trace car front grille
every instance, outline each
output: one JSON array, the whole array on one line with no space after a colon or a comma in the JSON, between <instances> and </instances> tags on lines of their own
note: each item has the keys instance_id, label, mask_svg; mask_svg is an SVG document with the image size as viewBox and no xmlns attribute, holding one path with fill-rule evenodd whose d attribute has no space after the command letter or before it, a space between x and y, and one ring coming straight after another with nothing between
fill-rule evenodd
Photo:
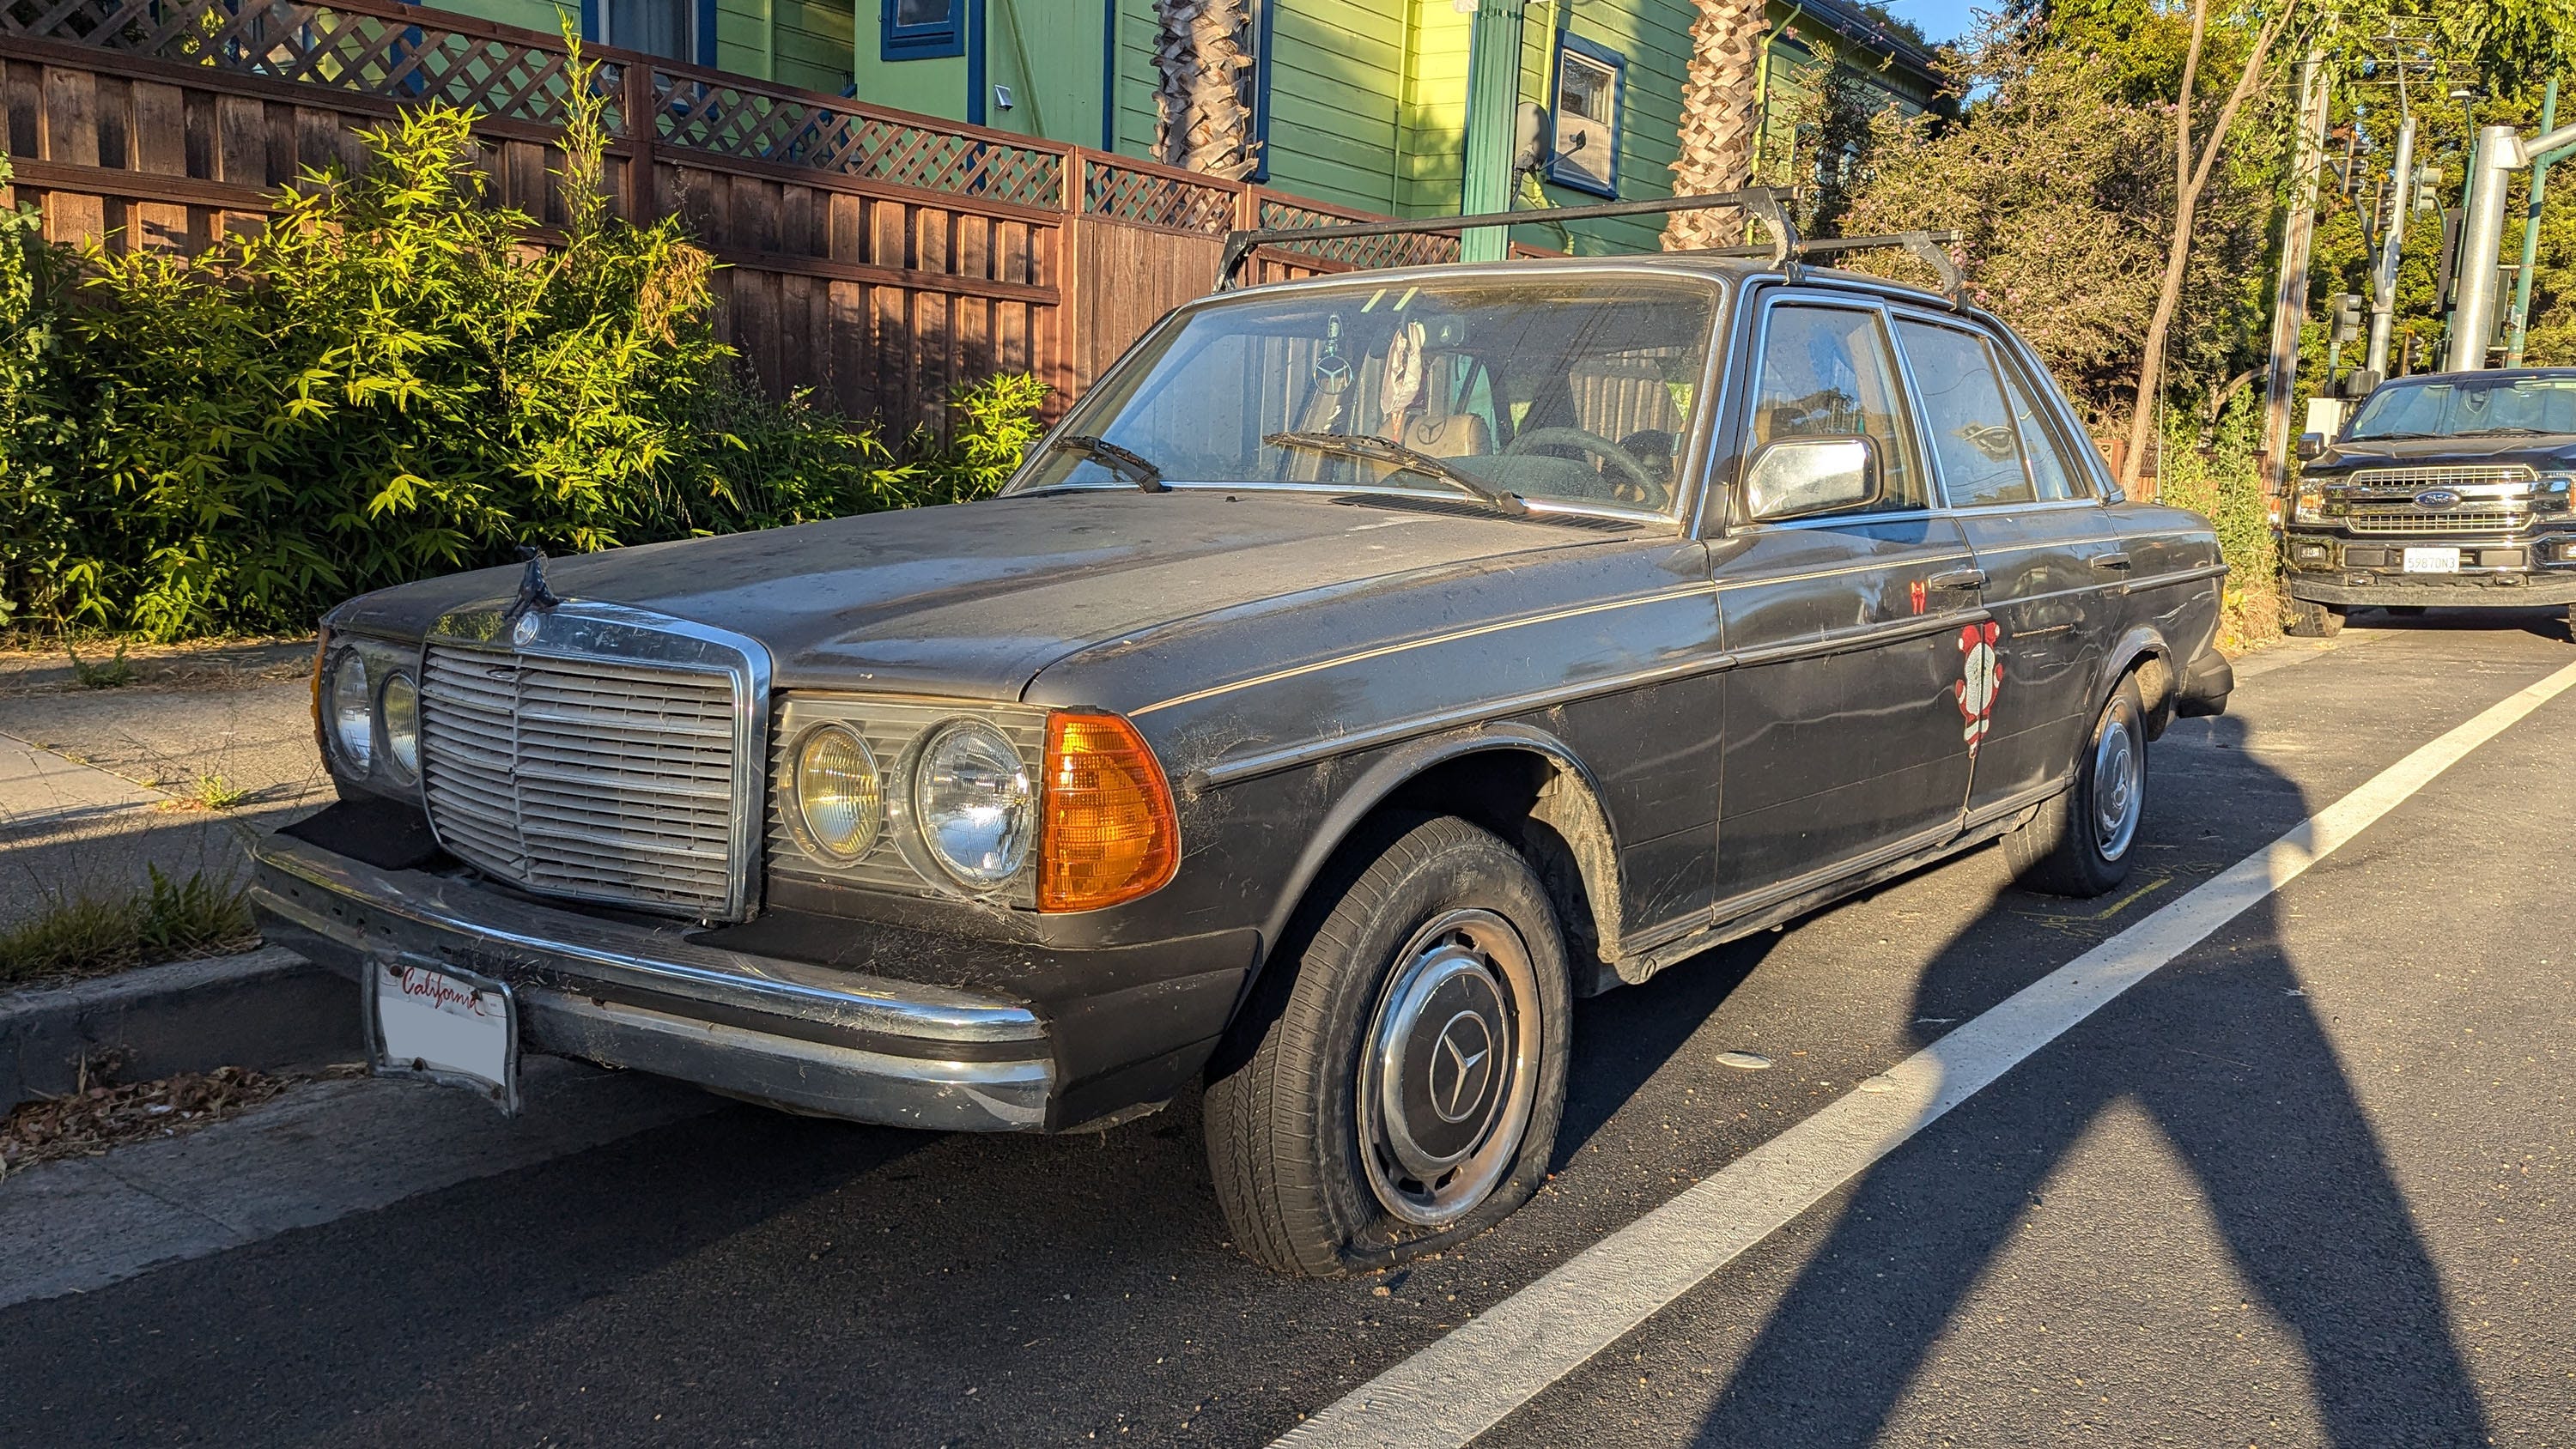
<instances>
[{"instance_id":1,"label":"car front grille","mask_svg":"<svg viewBox=\"0 0 2576 1449\"><path fill-rule=\"evenodd\" d=\"M2376 507L2354 506L2344 518L2353 533L2380 534L2498 534L2516 532L2528 519L2512 510L2453 510L2435 511L2406 507Z\"/></svg>"},{"instance_id":2,"label":"car front grille","mask_svg":"<svg viewBox=\"0 0 2576 1449\"><path fill-rule=\"evenodd\" d=\"M424 796L432 826L447 851L491 874L534 891L706 917L739 914L742 854L753 848L738 802L736 678L725 671L432 644L425 654L421 695Z\"/></svg>"},{"instance_id":3,"label":"car front grille","mask_svg":"<svg viewBox=\"0 0 2576 1449\"><path fill-rule=\"evenodd\" d=\"M2363 470L2336 481L2367 488L2402 488L2417 489L2530 481L2538 475L2527 465L2452 465L2445 466L2404 467Z\"/></svg>"}]
</instances>

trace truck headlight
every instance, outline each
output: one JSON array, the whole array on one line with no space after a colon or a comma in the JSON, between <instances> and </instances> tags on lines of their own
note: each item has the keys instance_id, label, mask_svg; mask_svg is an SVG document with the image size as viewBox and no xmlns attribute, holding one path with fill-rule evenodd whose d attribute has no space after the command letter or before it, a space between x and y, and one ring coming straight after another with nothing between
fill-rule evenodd
<instances>
[{"instance_id":1,"label":"truck headlight","mask_svg":"<svg viewBox=\"0 0 2576 1449\"><path fill-rule=\"evenodd\" d=\"M913 806L923 843L940 866L969 886L995 886L1015 877L1027 859L1035 825L1036 789L1019 751L999 731L976 721L958 721L942 727L923 747L914 771Z\"/></svg>"},{"instance_id":2,"label":"truck headlight","mask_svg":"<svg viewBox=\"0 0 2576 1449\"><path fill-rule=\"evenodd\" d=\"M2323 523L2326 519L2323 491L2303 490L2296 494L2293 517L2295 522L2308 523Z\"/></svg>"},{"instance_id":3,"label":"truck headlight","mask_svg":"<svg viewBox=\"0 0 2576 1449\"><path fill-rule=\"evenodd\" d=\"M362 778L370 772L374 751L374 717L365 656L354 647L343 654L332 670L326 692L326 707L330 736L342 760L352 774Z\"/></svg>"},{"instance_id":4,"label":"truck headlight","mask_svg":"<svg viewBox=\"0 0 2576 1449\"><path fill-rule=\"evenodd\" d=\"M860 859L875 843L884 818L884 791L877 761L865 741L846 725L830 724L810 730L797 745L793 774L793 788L802 844L828 864L845 864Z\"/></svg>"}]
</instances>

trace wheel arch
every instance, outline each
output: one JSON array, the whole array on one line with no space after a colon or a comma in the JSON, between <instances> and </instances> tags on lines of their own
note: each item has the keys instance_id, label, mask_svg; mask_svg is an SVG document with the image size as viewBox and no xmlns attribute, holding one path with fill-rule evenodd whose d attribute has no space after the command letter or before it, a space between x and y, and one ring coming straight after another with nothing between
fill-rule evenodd
<instances>
[{"instance_id":1,"label":"wheel arch","mask_svg":"<svg viewBox=\"0 0 2576 1449\"><path fill-rule=\"evenodd\" d=\"M2173 718L2181 681L2178 665L2170 645L2158 629L2142 623L2127 630L2103 657L2103 667L2090 697L2093 701L2085 721L2087 729L2124 678L2136 674L2146 714L2145 727L2148 740L2159 738Z\"/></svg>"},{"instance_id":2,"label":"wheel arch","mask_svg":"<svg viewBox=\"0 0 2576 1449\"><path fill-rule=\"evenodd\" d=\"M1593 774L1570 745L1543 729L1519 723L1497 723L1409 742L1373 760L1334 800L1310 835L1264 923L1262 976L1293 918L1331 865L1372 817L1392 807L1458 815L1494 831L1530 857L1558 911L1580 995L1596 989L1587 968L1618 943L1623 925L1617 834Z\"/></svg>"}]
</instances>

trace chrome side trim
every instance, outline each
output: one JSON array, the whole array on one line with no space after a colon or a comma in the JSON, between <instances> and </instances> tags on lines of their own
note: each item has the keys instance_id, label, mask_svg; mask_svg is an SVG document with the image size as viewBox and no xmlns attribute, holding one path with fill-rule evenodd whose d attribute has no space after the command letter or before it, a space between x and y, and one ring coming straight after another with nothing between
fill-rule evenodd
<instances>
[{"instance_id":1,"label":"chrome side trim","mask_svg":"<svg viewBox=\"0 0 2576 1449\"><path fill-rule=\"evenodd\" d=\"M2162 587L2224 577L2231 571L2230 566L2222 562L2186 570L2171 572L2142 579L2121 581L2120 588L2125 595Z\"/></svg>"},{"instance_id":2,"label":"chrome side trim","mask_svg":"<svg viewBox=\"0 0 2576 1449\"><path fill-rule=\"evenodd\" d=\"M1848 652L1988 620L1992 615L1982 607L1836 631L1817 638L1752 651L1705 654L1609 676L1541 689L1452 709L1399 718L1370 727L1204 766L1188 771L1179 782L1185 791L1197 792L1454 727L1503 718L1638 687L1797 658Z\"/></svg>"},{"instance_id":3,"label":"chrome side trim","mask_svg":"<svg viewBox=\"0 0 2576 1449\"><path fill-rule=\"evenodd\" d=\"M652 929L543 906L463 881L411 872L384 872L287 837L270 835L256 843L255 864L293 877L363 909L462 936L504 953L522 952L571 962L607 980L759 1012L788 1015L904 1037L960 1043L1044 1041L1044 1026L1030 1009L973 994L696 945L669 929ZM363 933L324 910L294 901L261 883L252 890L256 905L336 941L363 946Z\"/></svg>"}]
</instances>

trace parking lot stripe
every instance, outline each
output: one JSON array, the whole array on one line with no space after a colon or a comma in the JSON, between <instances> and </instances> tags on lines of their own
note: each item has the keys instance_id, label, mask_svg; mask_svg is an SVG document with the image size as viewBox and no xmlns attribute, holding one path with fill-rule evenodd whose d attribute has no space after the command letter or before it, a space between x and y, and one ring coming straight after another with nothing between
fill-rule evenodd
<instances>
[{"instance_id":1,"label":"parking lot stripe","mask_svg":"<svg viewBox=\"0 0 2576 1449\"><path fill-rule=\"evenodd\" d=\"M2471 752L2576 684L2574 664L2508 697L2414 752L2243 860L1873 1079L1873 1091L1849 1093L1336 1402L1276 1442L1296 1449L1463 1446L2032 1054L2322 860Z\"/></svg>"}]
</instances>

